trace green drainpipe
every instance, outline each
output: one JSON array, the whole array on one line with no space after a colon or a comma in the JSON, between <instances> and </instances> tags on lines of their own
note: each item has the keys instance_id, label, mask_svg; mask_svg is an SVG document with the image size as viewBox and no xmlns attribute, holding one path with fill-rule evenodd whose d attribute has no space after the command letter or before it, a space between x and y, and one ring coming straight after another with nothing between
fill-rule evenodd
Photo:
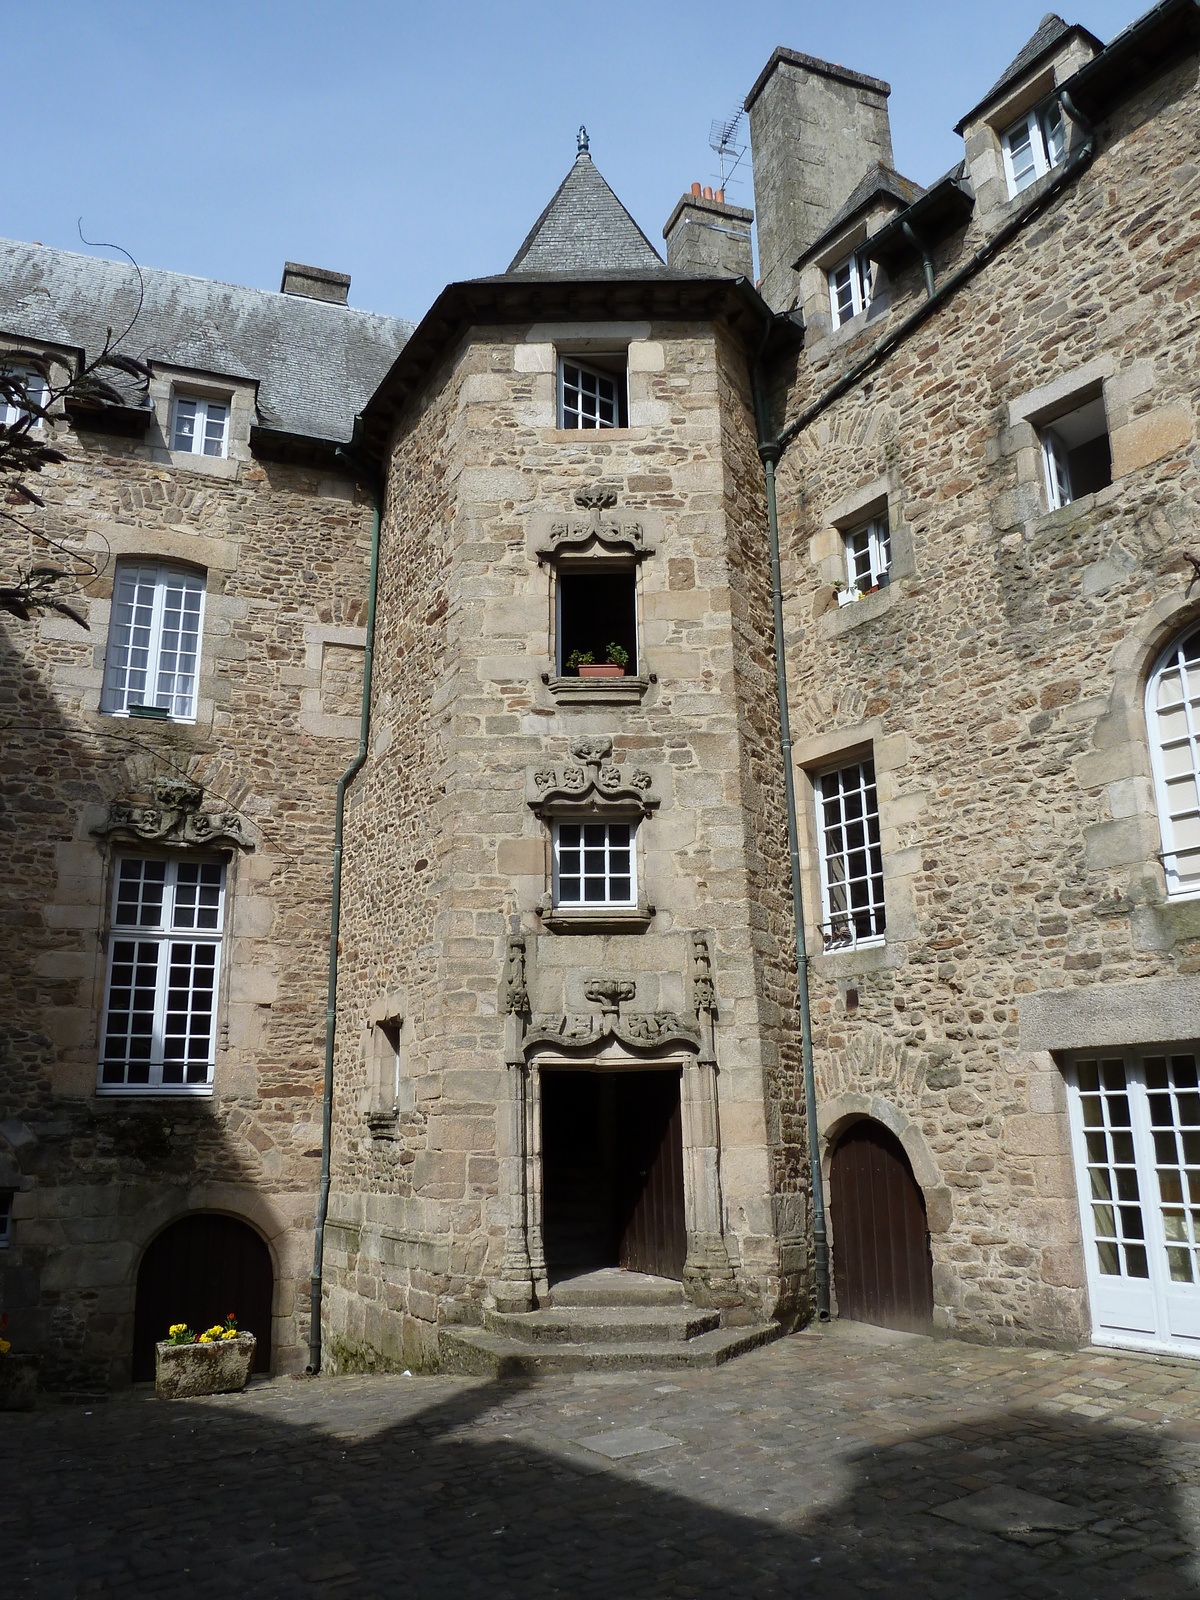
<instances>
[{"instance_id":1,"label":"green drainpipe","mask_svg":"<svg viewBox=\"0 0 1200 1600\"><path fill-rule=\"evenodd\" d=\"M322 1352L321 1311L324 1237L331 1181L331 1152L337 993L345 798L349 786L364 765L368 749L383 485L346 450L338 449L337 456L373 494L373 517L363 689L358 752L338 781L336 791L329 956L322 1121L322 1152L319 1196L314 1236L308 1371L315 1376L321 1372Z\"/></svg>"},{"instance_id":2,"label":"green drainpipe","mask_svg":"<svg viewBox=\"0 0 1200 1600\"><path fill-rule=\"evenodd\" d=\"M816 1306L818 1321L830 1320L829 1252L822 1178L813 1056L808 962L805 933L805 914L799 856L798 831L786 667L775 471L783 446L771 432L760 368L775 317L766 322L762 343L750 370L759 448L764 474L769 538L777 696L780 724L780 747L784 776L801 1032L812 1199Z\"/></svg>"}]
</instances>

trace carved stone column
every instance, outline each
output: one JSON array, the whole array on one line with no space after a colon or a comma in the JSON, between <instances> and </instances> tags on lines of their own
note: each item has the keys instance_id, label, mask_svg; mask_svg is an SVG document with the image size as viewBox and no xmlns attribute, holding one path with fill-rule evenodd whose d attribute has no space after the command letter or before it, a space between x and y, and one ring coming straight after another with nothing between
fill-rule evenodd
<instances>
[{"instance_id":1,"label":"carved stone column","mask_svg":"<svg viewBox=\"0 0 1200 1600\"><path fill-rule=\"evenodd\" d=\"M685 1178L685 1214L688 1245L683 1277L690 1297L699 1304L726 1306L738 1300L723 1233L723 1209L720 1178L720 1145L714 1024L716 1004L707 936L693 933L693 1000L700 1032L700 1051L683 1069L681 1090Z\"/></svg>"},{"instance_id":2,"label":"carved stone column","mask_svg":"<svg viewBox=\"0 0 1200 1600\"><path fill-rule=\"evenodd\" d=\"M525 1078L527 1144L526 1223L530 1268L535 1299L540 1304L546 1304L549 1296L548 1270L545 1257L543 1231L544 1197L541 1102L541 1072L536 1060L527 1067Z\"/></svg>"},{"instance_id":3,"label":"carved stone column","mask_svg":"<svg viewBox=\"0 0 1200 1600\"><path fill-rule=\"evenodd\" d=\"M505 977L505 1055L504 1092L498 1109L498 1172L500 1196L505 1216L505 1253L500 1276L491 1286L497 1309L505 1313L533 1310L533 1287L526 1233L527 1128L524 1047L525 1019L530 1009L525 982L525 942L523 936L515 935L509 938Z\"/></svg>"}]
</instances>

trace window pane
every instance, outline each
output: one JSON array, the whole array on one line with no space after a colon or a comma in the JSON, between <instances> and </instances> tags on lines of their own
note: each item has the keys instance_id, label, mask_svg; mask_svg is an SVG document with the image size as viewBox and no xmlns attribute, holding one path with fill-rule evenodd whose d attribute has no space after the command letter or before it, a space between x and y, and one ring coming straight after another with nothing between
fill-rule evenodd
<instances>
[{"instance_id":1,"label":"window pane","mask_svg":"<svg viewBox=\"0 0 1200 1600\"><path fill-rule=\"evenodd\" d=\"M1019 192L1033 182L1038 173L1033 140L1036 123L1032 115L1010 130L1004 138L1011 164L1014 192Z\"/></svg>"},{"instance_id":2,"label":"window pane","mask_svg":"<svg viewBox=\"0 0 1200 1600\"><path fill-rule=\"evenodd\" d=\"M555 844L557 867L556 904L631 905L635 903L633 860L633 826L629 824L589 824L560 824L556 831Z\"/></svg>"},{"instance_id":3,"label":"window pane","mask_svg":"<svg viewBox=\"0 0 1200 1600\"><path fill-rule=\"evenodd\" d=\"M197 401L178 398L175 403L174 426L172 441L172 449L194 452L195 447Z\"/></svg>"},{"instance_id":4,"label":"window pane","mask_svg":"<svg viewBox=\"0 0 1200 1600\"><path fill-rule=\"evenodd\" d=\"M118 567L114 590L106 665L105 706L107 710L125 710L131 704L144 703L152 646L156 568L123 565Z\"/></svg>"},{"instance_id":5,"label":"window pane","mask_svg":"<svg viewBox=\"0 0 1200 1600\"><path fill-rule=\"evenodd\" d=\"M207 403L204 443L204 454L211 456L223 456L228 408L224 405L211 401Z\"/></svg>"},{"instance_id":6,"label":"window pane","mask_svg":"<svg viewBox=\"0 0 1200 1600\"><path fill-rule=\"evenodd\" d=\"M1047 108L1041 120L1041 127L1045 143L1048 165L1052 167L1061 163L1065 152L1065 132L1061 108L1055 101Z\"/></svg>"},{"instance_id":7,"label":"window pane","mask_svg":"<svg viewBox=\"0 0 1200 1600\"><path fill-rule=\"evenodd\" d=\"M821 858L825 940L827 947L881 938L886 930L883 901L882 851L879 847L879 819L873 764L865 761L820 777L819 782L823 822Z\"/></svg>"},{"instance_id":8,"label":"window pane","mask_svg":"<svg viewBox=\"0 0 1200 1600\"><path fill-rule=\"evenodd\" d=\"M165 861L134 858L124 858L119 862L113 925L122 927L156 928L162 926L164 897L167 865Z\"/></svg>"}]
</instances>

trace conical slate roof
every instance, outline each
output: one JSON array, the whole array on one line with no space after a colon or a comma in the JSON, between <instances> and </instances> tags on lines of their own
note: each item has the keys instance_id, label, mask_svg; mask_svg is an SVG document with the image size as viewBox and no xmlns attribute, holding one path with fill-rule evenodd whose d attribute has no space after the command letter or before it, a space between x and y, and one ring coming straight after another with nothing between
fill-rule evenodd
<instances>
[{"instance_id":1,"label":"conical slate roof","mask_svg":"<svg viewBox=\"0 0 1200 1600\"><path fill-rule=\"evenodd\" d=\"M1045 56L1058 47L1068 35L1077 35L1089 41L1097 51L1103 49L1103 42L1078 24L1067 24L1061 16L1048 12L1041 20L1037 29L992 87L960 121L956 126L956 132L961 133L966 123L981 109L1017 83Z\"/></svg>"},{"instance_id":2,"label":"conical slate roof","mask_svg":"<svg viewBox=\"0 0 1200 1600\"><path fill-rule=\"evenodd\" d=\"M595 167L588 151L586 133L581 129L579 154L570 170L508 267L508 274L580 274L666 272L660 256Z\"/></svg>"}]
</instances>

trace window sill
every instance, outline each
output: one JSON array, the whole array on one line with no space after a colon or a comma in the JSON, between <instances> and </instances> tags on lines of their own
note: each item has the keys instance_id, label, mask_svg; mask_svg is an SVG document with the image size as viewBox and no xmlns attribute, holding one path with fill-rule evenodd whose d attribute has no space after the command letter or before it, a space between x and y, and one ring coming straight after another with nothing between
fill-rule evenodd
<instances>
[{"instance_id":1,"label":"window sill","mask_svg":"<svg viewBox=\"0 0 1200 1600\"><path fill-rule=\"evenodd\" d=\"M157 715L153 713L158 709L153 707L150 715L130 708L110 710L101 706L100 714L106 717L135 721L148 724L159 723L168 723L174 725L194 725L198 719L194 716L182 717L171 714Z\"/></svg>"},{"instance_id":2,"label":"window sill","mask_svg":"<svg viewBox=\"0 0 1200 1600\"><path fill-rule=\"evenodd\" d=\"M1059 527L1068 526L1079 517L1113 500L1119 492L1116 483L1111 483L1100 489L1079 497L1064 506L1041 513L1034 523L1035 532L1051 531Z\"/></svg>"},{"instance_id":3,"label":"window sill","mask_svg":"<svg viewBox=\"0 0 1200 1600\"><path fill-rule=\"evenodd\" d=\"M895 946L889 946L886 941L868 944L864 943L852 948L819 953L809 957L810 967L817 976L829 980L852 977L872 972L896 968L901 964L902 956Z\"/></svg>"},{"instance_id":4,"label":"window sill","mask_svg":"<svg viewBox=\"0 0 1200 1600\"><path fill-rule=\"evenodd\" d=\"M621 908L585 907L558 907L539 913L540 924L548 931L563 934L621 933L644 932L651 926L655 913L654 906Z\"/></svg>"},{"instance_id":5,"label":"window sill","mask_svg":"<svg viewBox=\"0 0 1200 1600\"><path fill-rule=\"evenodd\" d=\"M900 588L898 579L894 574L891 581L875 593L861 595L858 600L841 604L835 604L823 613L819 621L819 632L822 639L835 638L885 614L900 598Z\"/></svg>"},{"instance_id":6,"label":"window sill","mask_svg":"<svg viewBox=\"0 0 1200 1600\"><path fill-rule=\"evenodd\" d=\"M628 704L641 702L651 682L656 681L656 675L618 678L584 678L572 676L551 676L544 673L543 680L556 702L568 704Z\"/></svg>"},{"instance_id":7,"label":"window sill","mask_svg":"<svg viewBox=\"0 0 1200 1600\"><path fill-rule=\"evenodd\" d=\"M645 439L650 431L643 423L622 428L593 428L566 429L556 425L548 431L555 442L588 444L603 441L633 441Z\"/></svg>"},{"instance_id":8,"label":"window sill","mask_svg":"<svg viewBox=\"0 0 1200 1600\"><path fill-rule=\"evenodd\" d=\"M229 480L238 478L239 461L229 456L215 457L183 451L160 448L152 452L152 459L161 464L169 465L177 469L194 472L199 475Z\"/></svg>"},{"instance_id":9,"label":"window sill","mask_svg":"<svg viewBox=\"0 0 1200 1600\"><path fill-rule=\"evenodd\" d=\"M213 1084L172 1086L122 1085L104 1084L96 1087L96 1097L119 1099L146 1099L213 1098Z\"/></svg>"}]
</instances>

